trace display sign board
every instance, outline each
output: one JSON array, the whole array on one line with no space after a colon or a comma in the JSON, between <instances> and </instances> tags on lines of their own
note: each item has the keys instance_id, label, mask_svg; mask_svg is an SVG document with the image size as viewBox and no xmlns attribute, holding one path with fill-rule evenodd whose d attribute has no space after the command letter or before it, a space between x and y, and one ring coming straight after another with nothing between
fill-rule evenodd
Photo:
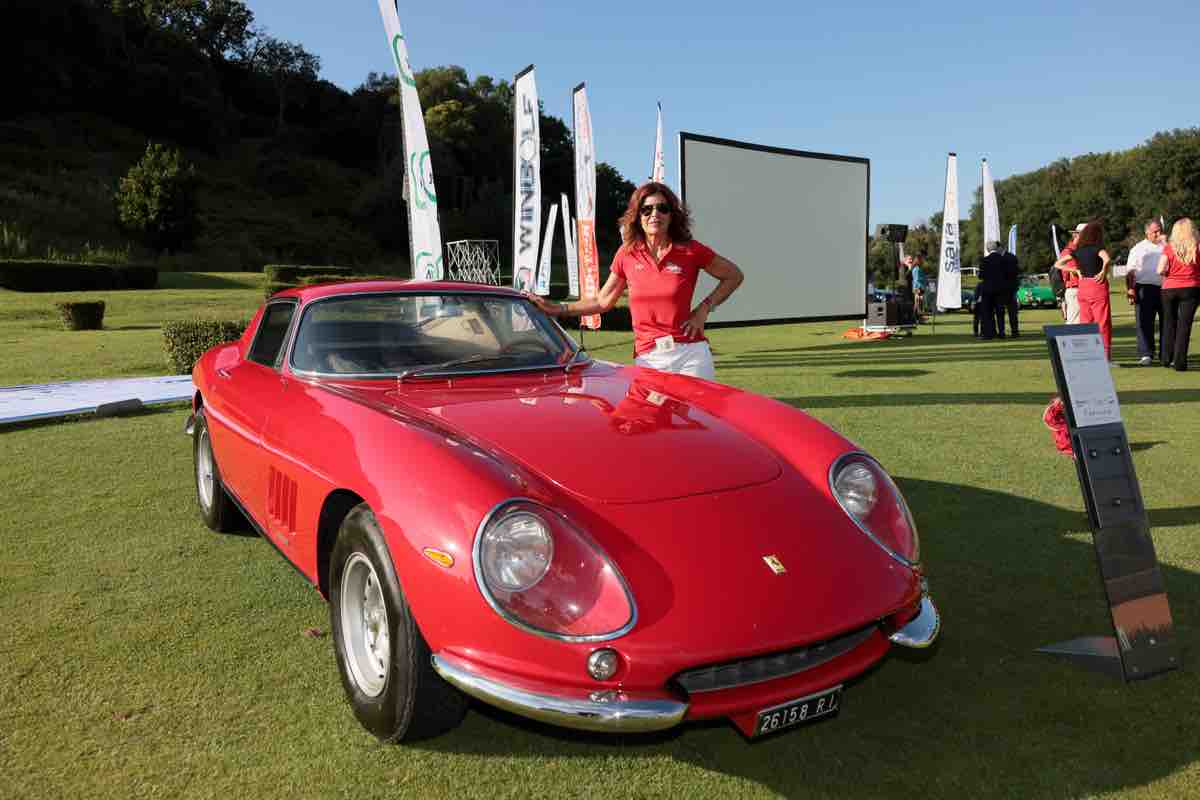
<instances>
[{"instance_id":1,"label":"display sign board","mask_svg":"<svg viewBox=\"0 0 1200 800\"><path fill-rule=\"evenodd\" d=\"M1058 389L1063 400L1079 479L1092 529L1100 573L1110 611L1115 637L1092 636L1046 646L1038 649L1129 680L1144 679L1181 666L1168 599L1156 555L1107 357L1096 324L1048 326L1044 329Z\"/></svg>"}]
</instances>

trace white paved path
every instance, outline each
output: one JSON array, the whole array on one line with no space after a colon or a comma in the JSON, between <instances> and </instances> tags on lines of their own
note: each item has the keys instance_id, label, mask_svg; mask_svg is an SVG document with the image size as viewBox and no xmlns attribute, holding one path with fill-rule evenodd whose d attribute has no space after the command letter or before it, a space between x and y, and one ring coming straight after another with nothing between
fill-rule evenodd
<instances>
[{"instance_id":1,"label":"white paved path","mask_svg":"<svg viewBox=\"0 0 1200 800\"><path fill-rule=\"evenodd\" d=\"M59 383L0 387L0 425L24 421L92 412L99 406L109 403L134 399L140 400L145 406L189 399L194 391L191 377L187 375L161 377L82 381Z\"/></svg>"}]
</instances>

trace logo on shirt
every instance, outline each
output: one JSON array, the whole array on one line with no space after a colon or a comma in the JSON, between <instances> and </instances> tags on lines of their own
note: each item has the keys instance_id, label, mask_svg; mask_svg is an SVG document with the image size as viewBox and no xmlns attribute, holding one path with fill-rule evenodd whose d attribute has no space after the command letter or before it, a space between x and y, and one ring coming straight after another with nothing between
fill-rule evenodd
<instances>
[{"instance_id":1,"label":"logo on shirt","mask_svg":"<svg viewBox=\"0 0 1200 800\"><path fill-rule=\"evenodd\" d=\"M681 267L677 265L672 263L665 264L664 271L673 274L682 274L683 271Z\"/></svg>"}]
</instances>

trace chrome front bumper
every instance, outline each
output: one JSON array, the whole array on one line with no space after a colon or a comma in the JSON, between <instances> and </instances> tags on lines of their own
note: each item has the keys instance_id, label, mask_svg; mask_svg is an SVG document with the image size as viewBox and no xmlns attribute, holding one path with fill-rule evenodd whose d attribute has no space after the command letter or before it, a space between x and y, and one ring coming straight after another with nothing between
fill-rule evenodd
<instances>
[{"instance_id":1,"label":"chrome front bumper","mask_svg":"<svg viewBox=\"0 0 1200 800\"><path fill-rule=\"evenodd\" d=\"M917 649L926 648L932 645L940 632L940 616L927 591L922 596L918 613L915 617L901 628L890 635L889 640L894 644Z\"/></svg>"},{"instance_id":2,"label":"chrome front bumper","mask_svg":"<svg viewBox=\"0 0 1200 800\"><path fill-rule=\"evenodd\" d=\"M443 654L434 654L432 658L433 667L443 679L465 693L491 705L538 721L569 728L613 733L658 731L673 727L682 721L689 707L687 703L661 699L637 699L619 691L598 691L580 696L554 695L530 691L497 681L474 672L464 662Z\"/></svg>"}]
</instances>

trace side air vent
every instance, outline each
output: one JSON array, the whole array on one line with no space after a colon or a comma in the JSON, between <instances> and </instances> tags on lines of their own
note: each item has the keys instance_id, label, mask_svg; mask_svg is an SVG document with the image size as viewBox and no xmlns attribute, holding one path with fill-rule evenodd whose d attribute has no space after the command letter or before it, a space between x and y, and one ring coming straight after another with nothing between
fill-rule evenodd
<instances>
[{"instance_id":1,"label":"side air vent","mask_svg":"<svg viewBox=\"0 0 1200 800\"><path fill-rule=\"evenodd\" d=\"M272 521L290 534L296 533L297 483L281 472L271 466L269 476L269 483L267 509L268 515Z\"/></svg>"}]
</instances>

